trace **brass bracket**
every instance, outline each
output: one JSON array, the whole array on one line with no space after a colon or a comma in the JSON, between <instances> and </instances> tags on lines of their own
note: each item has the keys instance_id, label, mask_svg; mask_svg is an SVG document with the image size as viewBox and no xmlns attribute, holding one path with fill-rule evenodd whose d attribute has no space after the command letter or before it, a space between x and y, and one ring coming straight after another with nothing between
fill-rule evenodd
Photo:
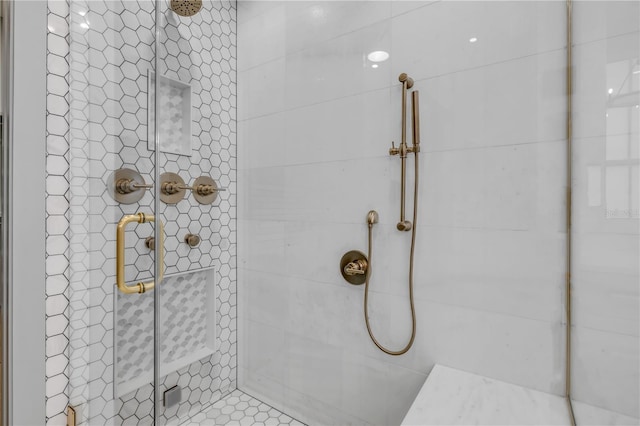
<instances>
[{"instance_id":1,"label":"brass bracket","mask_svg":"<svg viewBox=\"0 0 640 426\"><path fill-rule=\"evenodd\" d=\"M143 223L154 222L156 218L152 215L148 215L143 213L136 213L138 214L124 216L119 222L117 226L116 243L116 284L118 289L122 292L126 294L142 293L154 289L155 285L155 281L146 282L140 282L130 286L126 284L124 275L125 261L125 230L127 225L134 222ZM162 282L164 270L164 230L162 221L158 221L158 226L160 226L160 242L159 259L157 259L161 266L158 280Z\"/></svg>"}]
</instances>

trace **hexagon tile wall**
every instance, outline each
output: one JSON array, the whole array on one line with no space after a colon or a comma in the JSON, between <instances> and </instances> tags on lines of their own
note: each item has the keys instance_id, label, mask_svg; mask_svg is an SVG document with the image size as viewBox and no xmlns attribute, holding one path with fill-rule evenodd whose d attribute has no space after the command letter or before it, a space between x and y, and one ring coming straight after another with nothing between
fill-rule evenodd
<instances>
[{"instance_id":1,"label":"hexagon tile wall","mask_svg":"<svg viewBox=\"0 0 640 426\"><path fill-rule=\"evenodd\" d=\"M115 225L122 215L152 211L153 196L149 191L137 204L119 205L106 193L107 182L113 170L122 167L136 168L149 183L153 174L153 152L148 149L148 74L154 63L154 2L150 0L78 0L70 1L48 0L47 154L46 365L46 425L64 424L66 403L82 404L82 417L93 425L118 422L149 424L152 407L152 386L147 382L114 399L116 380L134 372L135 366L127 365L119 350L129 353L148 350L148 321L144 325L133 300L114 291L115 260ZM162 412L161 423L188 418L236 388L236 201L235 72L236 66L235 1L205 2L201 12L191 18L181 18L166 9L161 23L165 37L159 50L160 74L191 85L191 156L161 152L159 169L179 173L188 184L201 175L210 176L226 189L213 205L199 205L190 195L175 205L163 205L157 215L165 222L166 274L177 274L174 283L187 286L190 294L203 295L202 272L215 266L215 305L214 320L215 352L163 377L160 391L178 384L183 388L183 402ZM166 328L191 331L163 342L163 352L177 357L176 343L186 347L200 347L207 332L198 303L185 307L181 298L173 297L181 306L167 306L163 319ZM148 279L153 255L144 245L144 238L152 233L151 225L140 225L127 231L127 282ZM201 235L200 246L190 249L182 240L187 232ZM142 326L128 335L121 325L137 323Z\"/></svg>"}]
</instances>

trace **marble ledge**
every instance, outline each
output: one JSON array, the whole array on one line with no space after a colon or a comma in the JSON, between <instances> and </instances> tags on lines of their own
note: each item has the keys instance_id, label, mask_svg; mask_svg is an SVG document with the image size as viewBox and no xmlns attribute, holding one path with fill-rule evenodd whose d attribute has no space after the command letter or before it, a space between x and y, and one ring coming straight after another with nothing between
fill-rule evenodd
<instances>
[{"instance_id":1,"label":"marble ledge","mask_svg":"<svg viewBox=\"0 0 640 426\"><path fill-rule=\"evenodd\" d=\"M568 408L564 397L535 390L443 366L435 365L405 417L401 425L549 425L571 425ZM640 426L640 419L627 416L580 402L574 401L573 406L577 424L583 426Z\"/></svg>"},{"instance_id":2,"label":"marble ledge","mask_svg":"<svg viewBox=\"0 0 640 426\"><path fill-rule=\"evenodd\" d=\"M571 425L565 399L562 397L442 366L437 364L432 370L401 424L404 425Z\"/></svg>"}]
</instances>

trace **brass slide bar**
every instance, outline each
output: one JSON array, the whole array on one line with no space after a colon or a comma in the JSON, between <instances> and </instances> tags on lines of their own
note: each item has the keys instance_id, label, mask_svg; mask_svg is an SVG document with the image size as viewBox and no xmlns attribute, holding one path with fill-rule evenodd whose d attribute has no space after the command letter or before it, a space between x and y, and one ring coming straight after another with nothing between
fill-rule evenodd
<instances>
[{"instance_id":1,"label":"brass slide bar","mask_svg":"<svg viewBox=\"0 0 640 426\"><path fill-rule=\"evenodd\" d=\"M124 216L119 222L117 226L116 243L116 281L117 287L123 294L140 294L154 289L156 281L142 282L130 286L126 284L124 271L125 265L125 231L128 224L133 222L142 223L155 222L155 216L142 213L137 214ZM160 242L159 259L156 260L160 263L160 276L157 278L160 282L163 278L164 264L164 231L162 221L157 221L160 228Z\"/></svg>"},{"instance_id":2,"label":"brass slide bar","mask_svg":"<svg viewBox=\"0 0 640 426\"><path fill-rule=\"evenodd\" d=\"M413 152L416 153L420 152L420 131L419 108L419 91L415 90L412 93L412 120Z\"/></svg>"},{"instance_id":3,"label":"brass slide bar","mask_svg":"<svg viewBox=\"0 0 640 426\"><path fill-rule=\"evenodd\" d=\"M417 138L416 131L419 127L419 124L416 124L417 118L417 97L412 98L413 115L412 113L413 125L412 127L413 133L414 146L408 147L406 142L407 112L407 90L413 87L414 83L413 79L409 77L406 73L401 73L398 79L402 84L402 91L401 142L399 148L395 148L394 142L389 150L389 155L399 155L401 159L401 192L400 215L400 220L397 224L397 229L401 231L410 231L412 228L412 222L405 220L406 165L407 153L418 152L420 147L416 148L415 142Z\"/></svg>"}]
</instances>

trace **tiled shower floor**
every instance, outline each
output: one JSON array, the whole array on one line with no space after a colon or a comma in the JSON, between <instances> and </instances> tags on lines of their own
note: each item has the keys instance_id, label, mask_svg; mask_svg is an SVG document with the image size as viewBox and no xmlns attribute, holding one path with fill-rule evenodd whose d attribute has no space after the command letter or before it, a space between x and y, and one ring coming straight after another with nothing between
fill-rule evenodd
<instances>
[{"instance_id":1,"label":"tiled shower floor","mask_svg":"<svg viewBox=\"0 0 640 426\"><path fill-rule=\"evenodd\" d=\"M239 425L243 426L262 425L279 425L304 426L304 424L266 404L246 394L239 390L235 390L230 394L207 409L193 417L181 426L191 426L200 425L204 426L217 425Z\"/></svg>"}]
</instances>

